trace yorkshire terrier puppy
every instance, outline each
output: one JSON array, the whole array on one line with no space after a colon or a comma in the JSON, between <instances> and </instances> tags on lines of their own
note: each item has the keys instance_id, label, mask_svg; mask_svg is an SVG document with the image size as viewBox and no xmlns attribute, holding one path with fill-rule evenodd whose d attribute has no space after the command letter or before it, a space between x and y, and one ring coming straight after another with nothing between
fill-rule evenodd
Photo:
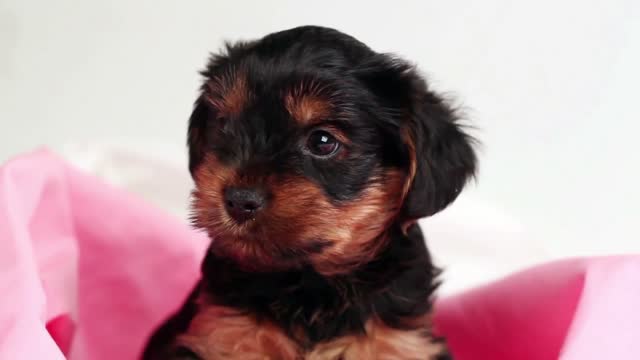
<instances>
[{"instance_id":1,"label":"yorkshire terrier puppy","mask_svg":"<svg viewBox=\"0 0 640 360\"><path fill-rule=\"evenodd\" d=\"M358 360L367 359L449 359L445 341L433 334L430 316L439 270L433 263L416 220L439 212L456 198L477 167L472 138L465 132L455 111L436 93L431 90L413 66L403 60L374 51L356 39L332 29L309 26L274 33L255 41L227 44L225 52L213 56L202 74L205 79L188 125L189 168L195 183L192 206L194 226L207 232L212 240L202 266L202 277L182 308L153 334L142 357L147 360L184 359Z\"/></svg>"}]
</instances>

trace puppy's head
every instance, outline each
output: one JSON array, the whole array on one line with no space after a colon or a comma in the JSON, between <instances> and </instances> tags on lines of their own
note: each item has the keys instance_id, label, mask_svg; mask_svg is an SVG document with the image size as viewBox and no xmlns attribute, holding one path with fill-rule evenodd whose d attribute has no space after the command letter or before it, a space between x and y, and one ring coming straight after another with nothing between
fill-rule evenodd
<instances>
[{"instance_id":1,"label":"puppy's head","mask_svg":"<svg viewBox=\"0 0 640 360\"><path fill-rule=\"evenodd\" d=\"M212 57L204 73L205 81L190 120L188 140L191 172L195 182L193 213L196 226L208 231L213 240L211 249L219 255L231 258L246 269L258 271L282 270L310 264L322 274L336 274L346 272L374 257L386 241L385 231L392 226L404 227L417 219L437 213L455 199L475 169L475 157L469 138L462 130L453 111L406 62L374 51L353 38L334 30L316 27L301 27L269 35L257 41L227 45L226 51Z\"/></svg>"}]
</instances>

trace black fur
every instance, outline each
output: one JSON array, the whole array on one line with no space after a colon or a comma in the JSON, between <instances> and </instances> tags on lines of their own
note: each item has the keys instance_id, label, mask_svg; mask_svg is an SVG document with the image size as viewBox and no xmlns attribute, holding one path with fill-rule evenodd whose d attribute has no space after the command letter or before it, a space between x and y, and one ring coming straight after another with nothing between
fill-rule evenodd
<instances>
[{"instance_id":1,"label":"black fur","mask_svg":"<svg viewBox=\"0 0 640 360\"><path fill-rule=\"evenodd\" d=\"M275 323L294 336L294 329L304 329L307 338L297 340L309 347L317 343L350 333L363 331L366 320L374 313L391 326L402 328L404 319L417 317L430 311L430 298L437 285L436 277L439 271L433 266L418 226L412 226L408 236L403 235L399 229L394 229L389 247L383 251L377 259L352 273L330 278L323 277L308 266L301 270L267 273L246 272L238 268L231 262L209 253L203 264L203 286L218 304L238 308Z\"/></svg>"},{"instance_id":2,"label":"black fur","mask_svg":"<svg viewBox=\"0 0 640 360\"><path fill-rule=\"evenodd\" d=\"M389 167L406 167L405 149L398 146L401 142L399 128L402 119L394 118L393 111L379 102L377 96L364 86L357 70L363 60L376 54L357 40L329 29L305 27L270 35L258 42L227 45L226 56L215 55L203 74L208 80L232 67L246 72L249 87L258 99L242 115L242 121L211 122L217 114L200 98L190 122L190 133L208 134L208 139L189 137L191 169L195 169L205 152L214 151L223 162L239 165L255 162L270 169L270 173L287 172L300 173L319 182L335 201L353 199L368 184L375 166L384 161L382 165ZM349 157L340 161L321 161L304 156L299 150L299 143L291 140L302 137L307 129L297 127L282 108L279 90L297 85L306 81L315 81L322 84L324 94L332 99L338 111L327 122L341 129L350 137Z\"/></svg>"},{"instance_id":3,"label":"black fur","mask_svg":"<svg viewBox=\"0 0 640 360\"><path fill-rule=\"evenodd\" d=\"M375 177L375 170L393 168L407 171L411 165L411 152L415 149L416 174L402 208L386 235L391 239L374 260L349 273L330 277L322 276L311 266L276 272L250 272L243 270L232 261L209 252L202 266L202 289L219 304L234 307L277 324L305 347L346 334L362 332L366 321L374 314L391 327L404 328L405 320L420 316L430 311L439 271L432 263L419 227L413 224L405 235L401 229L406 223L441 211L456 198L476 168L476 158L472 147L473 141L463 130L453 109L438 95L429 89L426 82L411 65L391 55L376 53L358 40L332 29L306 26L268 35L261 40L228 45L222 54L213 56L202 74L207 81L233 69L243 71L255 99L237 120L217 121L220 115L206 102L206 84L189 122L190 169L192 173L200 166L206 153L213 153L225 165L246 169L247 174L299 174L320 185L331 201L338 203L356 199ZM347 156L331 161L321 161L301 154L299 141L309 129L300 128L285 114L278 90L306 81L321 82L323 93L336 105L329 122L343 131L350 139ZM155 336L149 348L158 348L185 326L186 319L197 311L192 301L188 301L181 312ZM318 238L313 249L302 253L321 252L327 242ZM281 256L299 256L295 248ZM295 330L304 329L302 338ZM145 359L157 359L150 354Z\"/></svg>"},{"instance_id":4,"label":"black fur","mask_svg":"<svg viewBox=\"0 0 640 360\"><path fill-rule=\"evenodd\" d=\"M305 348L311 349L317 343L352 333L363 333L366 322L373 313L391 327L405 328L404 320L423 315L431 310L432 296L439 284L437 277L441 271L432 262L419 226L413 225L405 236L398 228L392 230L392 241L376 260L349 274L329 279L322 276L309 267L299 270L285 272L257 273L243 271L232 262L208 253L202 265L202 279L180 310L158 330L150 341L143 359L179 359L189 350L166 348L178 334L185 331L190 319L197 313L196 294L200 291L206 292L217 304L236 308L262 319L274 322L295 338L294 330L303 328L305 337L295 339Z\"/></svg>"},{"instance_id":5,"label":"black fur","mask_svg":"<svg viewBox=\"0 0 640 360\"><path fill-rule=\"evenodd\" d=\"M177 336L186 331L192 319L196 314L198 310L196 302L200 289L200 284L198 283L179 310L169 318L156 330L148 341L141 359L150 360L162 360L167 359L178 360L184 358L190 358L184 354L185 350L178 348L174 348L174 342ZM197 356L191 357L197 359Z\"/></svg>"}]
</instances>

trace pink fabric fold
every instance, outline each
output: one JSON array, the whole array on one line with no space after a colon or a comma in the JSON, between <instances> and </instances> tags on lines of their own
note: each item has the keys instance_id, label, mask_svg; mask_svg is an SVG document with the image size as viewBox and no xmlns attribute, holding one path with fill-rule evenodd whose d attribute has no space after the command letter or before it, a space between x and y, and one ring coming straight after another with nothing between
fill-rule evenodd
<instances>
[{"instance_id":1,"label":"pink fabric fold","mask_svg":"<svg viewBox=\"0 0 640 360\"><path fill-rule=\"evenodd\" d=\"M149 205L135 196L109 186L72 168L59 158L44 150L12 160L0 169L0 323L0 359L137 359L152 328L180 304L197 279L199 263L208 244L205 236L190 229L188 225ZM502 280L437 301L435 321L438 331L447 337L456 359L468 360L561 359L573 360L640 359L640 256L615 257L565 260L528 269Z\"/></svg>"},{"instance_id":2,"label":"pink fabric fold","mask_svg":"<svg viewBox=\"0 0 640 360\"><path fill-rule=\"evenodd\" d=\"M0 294L0 359L135 359L152 327L178 306L197 278L199 264L207 243L205 236L194 232L185 224L154 208L136 197L108 186L94 178L74 170L57 157L44 150L14 160L0 168Z\"/></svg>"},{"instance_id":3,"label":"pink fabric fold","mask_svg":"<svg viewBox=\"0 0 640 360\"><path fill-rule=\"evenodd\" d=\"M640 256L620 256L598 258L565 260L539 266L513 275L507 278L458 295L443 299L437 303L436 322L440 333L446 336L458 359L544 359L593 360L606 358L625 359L640 359Z\"/></svg>"}]
</instances>

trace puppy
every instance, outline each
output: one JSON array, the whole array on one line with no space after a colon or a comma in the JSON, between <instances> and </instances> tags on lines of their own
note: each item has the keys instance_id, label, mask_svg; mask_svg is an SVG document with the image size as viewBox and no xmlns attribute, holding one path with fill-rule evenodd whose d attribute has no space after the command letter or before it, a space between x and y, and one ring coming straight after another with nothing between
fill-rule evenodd
<instances>
[{"instance_id":1,"label":"puppy","mask_svg":"<svg viewBox=\"0 0 640 360\"><path fill-rule=\"evenodd\" d=\"M416 220L439 212L456 198L477 167L472 138L464 132L453 109L430 88L414 67L399 58L375 52L354 38L332 29L306 26L271 34L257 41L228 44L224 53L213 55L202 74L205 80L190 119L188 132L189 168L195 183L192 208L194 226L207 232L212 240L202 266L202 278L181 309L153 334L142 357L147 360L180 359L358 360L363 359L450 359L444 340L434 337L430 316L439 270L433 264Z\"/></svg>"}]
</instances>

